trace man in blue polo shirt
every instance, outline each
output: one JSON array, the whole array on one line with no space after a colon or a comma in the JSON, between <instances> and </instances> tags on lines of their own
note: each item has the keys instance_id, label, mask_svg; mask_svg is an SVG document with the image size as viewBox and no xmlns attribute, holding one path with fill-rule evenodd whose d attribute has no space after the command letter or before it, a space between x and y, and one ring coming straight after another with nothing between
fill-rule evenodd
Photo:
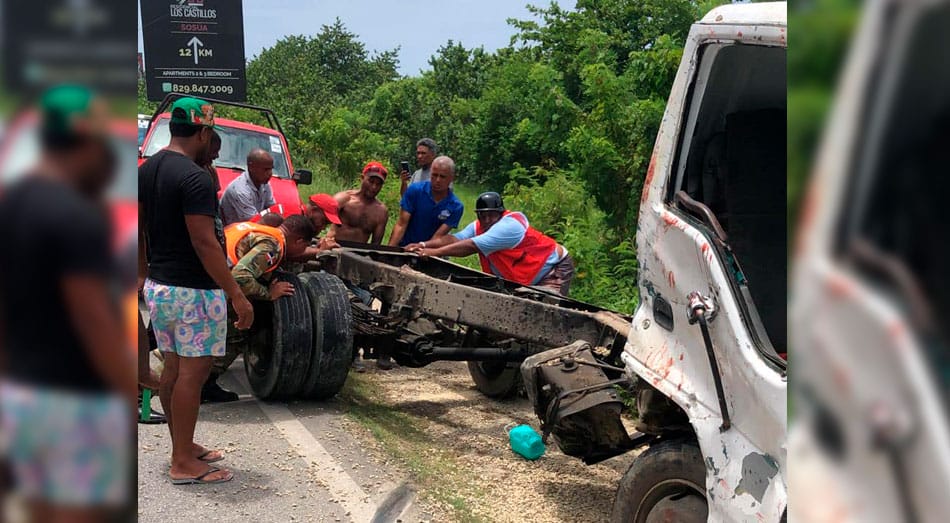
<instances>
[{"instance_id":1,"label":"man in blue polo shirt","mask_svg":"<svg viewBox=\"0 0 950 523\"><path fill-rule=\"evenodd\" d=\"M403 246L433 239L446 235L449 231L457 227L463 214L464 206L451 190L450 185L455 179L455 162L447 156L439 156L431 163L430 180L411 184L407 189L401 200L401 212L390 237L389 246Z\"/></svg>"}]
</instances>

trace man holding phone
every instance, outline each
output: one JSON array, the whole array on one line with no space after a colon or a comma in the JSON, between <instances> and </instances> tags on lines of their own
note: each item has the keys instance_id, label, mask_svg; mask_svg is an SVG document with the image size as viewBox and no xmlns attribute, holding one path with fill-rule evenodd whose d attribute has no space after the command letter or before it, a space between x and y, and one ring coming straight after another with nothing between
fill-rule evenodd
<instances>
[{"instance_id":1,"label":"man holding phone","mask_svg":"<svg viewBox=\"0 0 950 523\"><path fill-rule=\"evenodd\" d=\"M416 145L416 163L420 168L410 175L408 162L401 162L401 171L400 176L401 180L400 195L404 195L409 184L424 181L429 181L431 178L431 165L438 152L438 147L435 141L430 138L421 138Z\"/></svg>"}]
</instances>

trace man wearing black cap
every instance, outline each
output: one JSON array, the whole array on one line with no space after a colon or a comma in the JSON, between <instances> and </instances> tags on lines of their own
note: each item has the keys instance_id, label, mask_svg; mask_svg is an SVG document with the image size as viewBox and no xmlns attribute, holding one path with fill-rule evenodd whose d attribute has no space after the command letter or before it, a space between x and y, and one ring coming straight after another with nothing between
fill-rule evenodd
<instances>
[{"instance_id":1,"label":"man wearing black cap","mask_svg":"<svg viewBox=\"0 0 950 523\"><path fill-rule=\"evenodd\" d=\"M484 271L518 283L547 287L567 297L574 272L573 260L565 248L554 240L531 227L523 213L506 210L500 195L495 192L485 192L478 197L475 210L477 219L460 232L431 240L408 245L405 249L423 256L450 256L461 257L477 253Z\"/></svg>"}]
</instances>

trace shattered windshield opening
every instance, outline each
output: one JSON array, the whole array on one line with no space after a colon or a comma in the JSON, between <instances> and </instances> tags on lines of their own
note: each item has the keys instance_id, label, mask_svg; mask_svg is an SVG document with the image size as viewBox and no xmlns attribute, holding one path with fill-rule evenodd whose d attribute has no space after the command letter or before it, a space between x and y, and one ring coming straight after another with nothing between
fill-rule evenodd
<instances>
[{"instance_id":1,"label":"shattered windshield opening","mask_svg":"<svg viewBox=\"0 0 950 523\"><path fill-rule=\"evenodd\" d=\"M749 303L747 314L754 324L761 322L764 351L782 353L787 351L786 304L787 257L786 168L786 49L779 47L717 43L706 45L702 50L689 113L690 122L685 128L675 188L705 207L714 215L725 234L731 252L726 252L724 261L732 272L739 291Z\"/></svg>"}]
</instances>

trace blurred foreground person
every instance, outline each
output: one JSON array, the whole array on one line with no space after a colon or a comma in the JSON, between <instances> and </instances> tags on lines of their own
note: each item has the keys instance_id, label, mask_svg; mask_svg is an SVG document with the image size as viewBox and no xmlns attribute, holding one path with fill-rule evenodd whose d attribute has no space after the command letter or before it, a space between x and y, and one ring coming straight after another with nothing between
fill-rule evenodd
<instances>
[{"instance_id":1,"label":"blurred foreground person","mask_svg":"<svg viewBox=\"0 0 950 523\"><path fill-rule=\"evenodd\" d=\"M224 356L227 328L227 296L237 313L237 328L247 329L253 321L253 309L229 271L221 242L215 230L216 198L213 182L207 172L194 162L208 156L214 124L213 106L196 98L181 98L172 105L170 126L171 140L167 148L152 156L139 167L140 267L139 274L158 346L165 356L160 386L160 398L172 437L172 456L169 476L173 484L216 483L232 480L233 474L226 469L208 465L225 457L218 451L206 449L193 441L202 387L210 374L213 356Z\"/></svg>"},{"instance_id":2,"label":"blurred foreground person","mask_svg":"<svg viewBox=\"0 0 950 523\"><path fill-rule=\"evenodd\" d=\"M792 386L795 419L789 434L789 491L793 493L788 520L811 522L879 521L886 522L946 521L950 512L950 412L947 393L950 388L950 318L944 305L950 298L950 246L945 196L950 190L950 177L946 175L950 119L950 1L868 2L821 146L803 207L796 245L789 330L795 359Z\"/></svg>"},{"instance_id":3,"label":"blurred foreground person","mask_svg":"<svg viewBox=\"0 0 950 523\"><path fill-rule=\"evenodd\" d=\"M70 522L103 521L128 498L131 442L136 391L135 354L127 345L125 326L111 288L116 270L110 248L110 225L104 196L114 173L114 156L106 139L107 117L105 104L87 89L76 86L62 86L50 90L41 98L40 161L24 178L0 190L0 219L5 226L4 245L0 252L0 345L5 373L0 388L0 436L12 467L14 489L27 500L31 521Z\"/></svg>"}]
</instances>

